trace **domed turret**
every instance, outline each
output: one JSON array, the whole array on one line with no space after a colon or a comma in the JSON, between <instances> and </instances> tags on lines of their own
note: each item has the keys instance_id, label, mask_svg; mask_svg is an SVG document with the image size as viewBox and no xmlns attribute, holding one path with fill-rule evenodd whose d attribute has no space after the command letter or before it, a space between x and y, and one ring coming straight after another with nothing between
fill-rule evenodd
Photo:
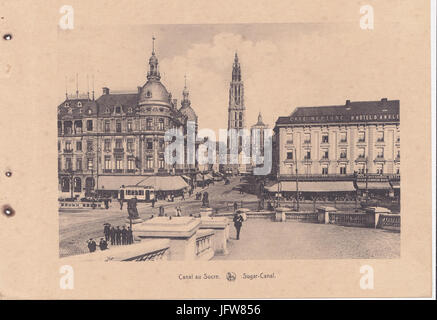
<instances>
[{"instance_id":1,"label":"domed turret","mask_svg":"<svg viewBox=\"0 0 437 320\"><path fill-rule=\"evenodd\" d=\"M183 115L187 117L187 121L192 121L197 123L197 116L195 112L191 107L191 103L189 99L189 91L186 85L186 76L185 79L185 84L183 92L183 99L181 102L181 106L182 106L179 110Z\"/></svg>"},{"instance_id":2,"label":"domed turret","mask_svg":"<svg viewBox=\"0 0 437 320\"><path fill-rule=\"evenodd\" d=\"M139 101L138 99L140 105L151 104L167 105L170 106L170 95L166 88L160 81L160 75L158 67L158 59L155 53L154 44L155 39L153 36L153 45L152 54L149 60L149 70L147 74L147 81L145 85L140 89L139 94Z\"/></svg>"}]
</instances>

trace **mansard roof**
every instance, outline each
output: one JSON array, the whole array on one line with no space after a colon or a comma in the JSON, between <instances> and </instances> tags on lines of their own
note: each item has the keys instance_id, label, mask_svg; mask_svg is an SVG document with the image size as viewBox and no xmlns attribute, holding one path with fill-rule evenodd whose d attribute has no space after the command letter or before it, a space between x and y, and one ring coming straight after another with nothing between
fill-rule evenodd
<instances>
[{"instance_id":1,"label":"mansard roof","mask_svg":"<svg viewBox=\"0 0 437 320\"><path fill-rule=\"evenodd\" d=\"M286 125L295 124L318 123L341 122L391 122L389 121L399 122L399 112L400 100L387 100L386 98L376 101L363 101L351 102L348 100L345 105L322 106L302 107L298 107L288 116L279 117L275 125Z\"/></svg>"}]
</instances>

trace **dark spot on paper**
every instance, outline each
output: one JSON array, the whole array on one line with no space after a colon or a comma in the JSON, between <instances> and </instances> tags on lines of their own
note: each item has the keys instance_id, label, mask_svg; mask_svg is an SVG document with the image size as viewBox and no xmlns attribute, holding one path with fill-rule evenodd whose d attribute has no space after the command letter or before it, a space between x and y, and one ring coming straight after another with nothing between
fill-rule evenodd
<instances>
[{"instance_id":1,"label":"dark spot on paper","mask_svg":"<svg viewBox=\"0 0 437 320\"><path fill-rule=\"evenodd\" d=\"M15 212L9 205L4 205L3 208L3 212L6 216L10 217L14 216Z\"/></svg>"}]
</instances>

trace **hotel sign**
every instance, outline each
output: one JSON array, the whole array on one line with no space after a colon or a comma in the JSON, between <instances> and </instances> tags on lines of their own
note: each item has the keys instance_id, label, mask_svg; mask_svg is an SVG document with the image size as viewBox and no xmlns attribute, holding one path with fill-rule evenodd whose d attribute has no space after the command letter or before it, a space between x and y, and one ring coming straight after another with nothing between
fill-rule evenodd
<instances>
[{"instance_id":1,"label":"hotel sign","mask_svg":"<svg viewBox=\"0 0 437 320\"><path fill-rule=\"evenodd\" d=\"M355 114L353 115L336 115L314 116L291 116L290 119L291 122L303 123L320 122L372 122L399 121L399 114Z\"/></svg>"}]
</instances>

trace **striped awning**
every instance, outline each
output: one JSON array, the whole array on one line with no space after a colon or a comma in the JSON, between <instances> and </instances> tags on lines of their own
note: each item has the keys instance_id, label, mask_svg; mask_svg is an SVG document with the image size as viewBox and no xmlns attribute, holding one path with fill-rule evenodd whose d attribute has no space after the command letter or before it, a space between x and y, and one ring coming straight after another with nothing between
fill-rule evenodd
<instances>
[{"instance_id":1,"label":"striped awning","mask_svg":"<svg viewBox=\"0 0 437 320\"><path fill-rule=\"evenodd\" d=\"M356 191L352 181L321 181L315 182L303 181L298 183L299 192L352 192ZM283 181L279 183L279 192L296 192L296 181ZM273 185L266 188L269 192L278 192L278 185L277 183Z\"/></svg>"},{"instance_id":2,"label":"striped awning","mask_svg":"<svg viewBox=\"0 0 437 320\"><path fill-rule=\"evenodd\" d=\"M135 185L140 181L144 179L144 177L140 176L99 176L98 185L98 189L101 190L119 190L122 185L126 186L130 186Z\"/></svg>"},{"instance_id":3,"label":"striped awning","mask_svg":"<svg viewBox=\"0 0 437 320\"><path fill-rule=\"evenodd\" d=\"M149 176L151 177L144 178L136 184L139 186L150 186L154 187L155 191L175 191L184 189L189 187L182 177L178 176Z\"/></svg>"},{"instance_id":4,"label":"striped awning","mask_svg":"<svg viewBox=\"0 0 437 320\"><path fill-rule=\"evenodd\" d=\"M386 182L368 182L367 187L367 189L373 190L390 190L391 188L391 186L388 181ZM365 190L366 188L366 183L364 182L358 182L357 185L358 189L363 190Z\"/></svg>"}]
</instances>

